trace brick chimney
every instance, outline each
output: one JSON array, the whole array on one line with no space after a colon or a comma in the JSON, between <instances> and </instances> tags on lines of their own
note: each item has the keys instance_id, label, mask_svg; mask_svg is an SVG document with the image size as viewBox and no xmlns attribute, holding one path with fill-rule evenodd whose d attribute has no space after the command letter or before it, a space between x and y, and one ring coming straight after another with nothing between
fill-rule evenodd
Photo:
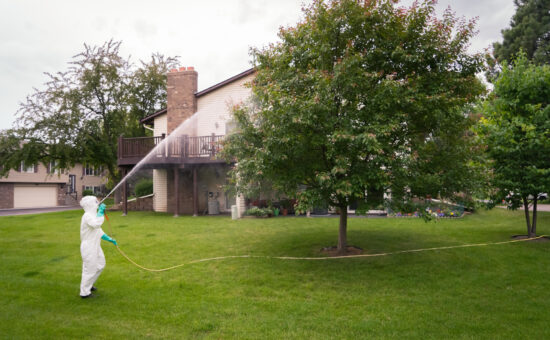
<instances>
[{"instance_id":1,"label":"brick chimney","mask_svg":"<svg viewBox=\"0 0 550 340\"><path fill-rule=\"evenodd\" d=\"M167 76L167 130L168 134L175 130L179 125L194 114L197 110L197 101L195 95L197 88L198 73L194 69L194 67L181 67L178 69L171 69Z\"/></svg>"}]
</instances>

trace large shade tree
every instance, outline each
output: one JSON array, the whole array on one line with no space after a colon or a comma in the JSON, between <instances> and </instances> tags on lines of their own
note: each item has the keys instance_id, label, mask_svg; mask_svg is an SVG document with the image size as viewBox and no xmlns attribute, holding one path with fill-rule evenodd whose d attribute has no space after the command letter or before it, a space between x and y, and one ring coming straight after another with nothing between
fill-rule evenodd
<instances>
[{"instance_id":1,"label":"large shade tree","mask_svg":"<svg viewBox=\"0 0 550 340\"><path fill-rule=\"evenodd\" d=\"M511 62L522 49L525 52L528 58L538 64L550 64L550 0L514 0L516 7L516 12L511 20L510 27L502 30L503 41L494 43L493 46L495 58L501 63L505 61Z\"/></svg>"},{"instance_id":2,"label":"large shade tree","mask_svg":"<svg viewBox=\"0 0 550 340\"><path fill-rule=\"evenodd\" d=\"M537 217L537 206L539 194L550 191L550 65L536 66L528 61L526 53L521 53L511 66L504 63L503 70L495 83L494 91L485 104L479 130L486 144L493 168L492 185L495 189L494 198L495 202L506 200L510 208L515 209L523 206L525 213L527 233L530 238L536 235ZM534 213L530 216L529 207L532 203Z\"/></svg>"},{"instance_id":3,"label":"large shade tree","mask_svg":"<svg viewBox=\"0 0 550 340\"><path fill-rule=\"evenodd\" d=\"M471 122L461 109L465 104L474 101L484 90L476 76L482 65L480 56L467 54L466 49L474 30L474 22L456 19L449 9L441 19L435 18L433 2L427 2L408 8L397 8L393 1L316 1L304 11L304 19L294 26L280 29L280 42L252 52L257 73L252 85L252 101L233 110L240 130L227 139L226 156L237 161L233 176L238 192L247 194L265 182L298 201L297 209L304 210L322 202L338 208L340 213L338 250L345 253L347 242L347 206L354 201L365 202L366 195L371 198L391 189L394 202L399 202L407 196L422 195L452 195L466 188L471 182L466 179L472 177L472 140L467 130ZM367 198L365 207L374 200Z\"/></svg>"},{"instance_id":4,"label":"large shade tree","mask_svg":"<svg viewBox=\"0 0 550 340\"><path fill-rule=\"evenodd\" d=\"M111 40L100 46L84 45L84 51L76 55L70 62L67 70L52 74L47 73L48 80L42 89L37 89L20 104L15 127L0 134L0 162L3 166L0 170L0 175L6 175L9 169L17 169L22 160L29 164L41 162L47 164L51 162L61 169L65 169L77 163L85 163L96 166L102 166L112 180L116 181L119 176L117 168L117 139L120 135L131 136L142 136L145 132L138 122L141 118L158 110L166 103L166 73L178 63L177 58L167 57L154 53L149 61L141 61L137 66L131 63L129 59L121 56L119 51L121 42Z\"/></svg>"}]
</instances>

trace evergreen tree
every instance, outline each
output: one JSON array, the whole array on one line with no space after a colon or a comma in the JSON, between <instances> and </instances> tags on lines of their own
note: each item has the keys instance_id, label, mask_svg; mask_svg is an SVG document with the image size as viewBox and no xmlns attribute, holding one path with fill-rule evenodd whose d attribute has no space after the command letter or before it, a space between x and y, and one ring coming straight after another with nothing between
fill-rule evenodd
<instances>
[{"instance_id":1,"label":"evergreen tree","mask_svg":"<svg viewBox=\"0 0 550 340\"><path fill-rule=\"evenodd\" d=\"M500 64L506 60L509 64L522 49L525 52L528 58L537 64L550 64L550 0L514 0L516 7L516 12L512 18L509 28L502 30L503 39L502 43L497 42L493 44L494 56Z\"/></svg>"}]
</instances>

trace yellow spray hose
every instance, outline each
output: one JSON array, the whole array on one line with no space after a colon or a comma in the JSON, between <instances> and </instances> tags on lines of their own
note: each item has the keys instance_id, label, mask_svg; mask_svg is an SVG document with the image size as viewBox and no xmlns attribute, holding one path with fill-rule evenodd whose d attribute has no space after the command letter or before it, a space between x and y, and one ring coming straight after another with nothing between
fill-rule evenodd
<instances>
[{"instance_id":1,"label":"yellow spray hose","mask_svg":"<svg viewBox=\"0 0 550 340\"><path fill-rule=\"evenodd\" d=\"M487 243L468 244L451 246L447 246L428 248L405 250L391 252L371 254L348 255L328 257L302 257L280 256L243 255L224 256L194 260L184 263L165 268L157 269L153 269L145 267L137 263L125 254L117 244L116 247L121 255L138 268L151 272L161 272L170 270L196 263L228 259L237 258L258 258L269 259L292 260L325 260L342 259L385 256L426 251L443 250L459 248L474 247L496 245L534 240L548 236L546 235L542 235L536 237L507 241ZM112 227L106 214L105 216L108 222L112 234Z\"/></svg>"}]
</instances>

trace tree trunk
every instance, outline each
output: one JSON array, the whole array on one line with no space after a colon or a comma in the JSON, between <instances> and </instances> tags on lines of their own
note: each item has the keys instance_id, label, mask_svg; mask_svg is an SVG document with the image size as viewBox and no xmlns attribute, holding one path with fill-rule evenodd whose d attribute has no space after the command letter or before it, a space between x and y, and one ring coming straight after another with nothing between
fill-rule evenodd
<instances>
[{"instance_id":1,"label":"tree trunk","mask_svg":"<svg viewBox=\"0 0 550 340\"><path fill-rule=\"evenodd\" d=\"M528 199L525 195L522 199L523 199L524 211L526 220L527 228L527 235L530 239L532 237L531 224L529 213Z\"/></svg>"},{"instance_id":2,"label":"tree trunk","mask_svg":"<svg viewBox=\"0 0 550 340\"><path fill-rule=\"evenodd\" d=\"M339 207L340 211L339 233L338 245L337 249L339 254L345 254L347 249L347 206L342 206L344 207Z\"/></svg>"},{"instance_id":3,"label":"tree trunk","mask_svg":"<svg viewBox=\"0 0 550 340\"><path fill-rule=\"evenodd\" d=\"M534 199L533 210L532 226L531 227L533 237L536 237L536 232L537 214L537 194L536 194Z\"/></svg>"}]
</instances>

